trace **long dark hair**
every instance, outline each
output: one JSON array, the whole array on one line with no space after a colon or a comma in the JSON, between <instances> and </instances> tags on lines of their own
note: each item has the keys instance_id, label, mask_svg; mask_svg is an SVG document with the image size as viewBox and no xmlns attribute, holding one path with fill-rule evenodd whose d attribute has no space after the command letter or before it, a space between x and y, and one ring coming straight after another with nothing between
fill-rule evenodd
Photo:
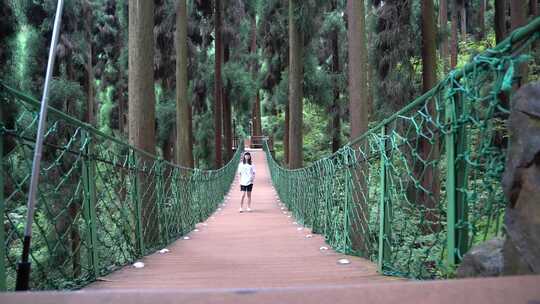
<instances>
[{"instance_id":1,"label":"long dark hair","mask_svg":"<svg viewBox=\"0 0 540 304\"><path fill-rule=\"evenodd\" d=\"M249 155L250 157L247 161L247 162L250 166L252 163L251 154L249 152L245 152L243 155L242 160L244 165L246 162L246 157L244 156Z\"/></svg>"}]
</instances>

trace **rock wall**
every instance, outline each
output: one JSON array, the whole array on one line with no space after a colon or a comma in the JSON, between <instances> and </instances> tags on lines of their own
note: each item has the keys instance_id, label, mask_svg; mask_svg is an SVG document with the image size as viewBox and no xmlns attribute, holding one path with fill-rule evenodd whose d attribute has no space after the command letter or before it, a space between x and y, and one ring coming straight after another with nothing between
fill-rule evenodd
<instances>
[{"instance_id":1,"label":"rock wall","mask_svg":"<svg viewBox=\"0 0 540 304\"><path fill-rule=\"evenodd\" d=\"M509 122L510 138L510 148L508 152L506 168L503 179L503 186L506 196L509 201L505 216L505 224L507 236L503 247L504 275L540 273L540 82L525 85L517 92L512 100L512 109Z\"/></svg>"}]
</instances>

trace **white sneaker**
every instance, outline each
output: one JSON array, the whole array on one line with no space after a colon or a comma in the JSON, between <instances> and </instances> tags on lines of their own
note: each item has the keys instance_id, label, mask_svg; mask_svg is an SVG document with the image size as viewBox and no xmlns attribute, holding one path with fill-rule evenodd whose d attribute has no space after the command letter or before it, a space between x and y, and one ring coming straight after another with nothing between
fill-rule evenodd
<instances>
[{"instance_id":1,"label":"white sneaker","mask_svg":"<svg viewBox=\"0 0 540 304\"><path fill-rule=\"evenodd\" d=\"M241 214L243 212L243 208L240 208L239 211Z\"/></svg>"},{"instance_id":2,"label":"white sneaker","mask_svg":"<svg viewBox=\"0 0 540 304\"><path fill-rule=\"evenodd\" d=\"M252 210L252 209L248 207L247 210L247 212L251 212Z\"/></svg>"}]
</instances>

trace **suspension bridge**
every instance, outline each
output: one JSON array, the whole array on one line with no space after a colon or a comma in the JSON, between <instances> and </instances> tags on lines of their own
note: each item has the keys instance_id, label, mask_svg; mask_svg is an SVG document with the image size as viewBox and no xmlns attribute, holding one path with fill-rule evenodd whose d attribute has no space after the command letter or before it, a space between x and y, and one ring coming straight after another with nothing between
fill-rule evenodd
<instances>
[{"instance_id":1,"label":"suspension bridge","mask_svg":"<svg viewBox=\"0 0 540 304\"><path fill-rule=\"evenodd\" d=\"M473 57L467 65L450 73L432 89L333 154L305 168L291 170L280 166L266 145L253 153L258 172L253 194L254 212L237 213L239 193L235 175L244 146L240 145L231 160L221 169L207 171L180 167L138 149L71 116L72 103L52 104L44 140L43 159L30 256L32 267L30 286L33 290L83 289L72 293L2 293L1 303L46 303L149 302L158 299L162 302L243 302L273 303L277 302L350 303L354 301L416 303L421 302L536 303L540 301L538 276L422 281L451 278L466 252L474 246L492 238L504 235L503 225L506 203L500 181L505 168L506 152L506 124L511 108L506 100L519 80L513 73L527 60L540 35L540 17L517 30L496 47ZM14 290L18 257L22 251L25 205L37 129L39 102L30 96L2 83L1 99L2 109L14 109L10 119L3 119L0 131L0 162L2 166L0 206L4 227L0 233L0 289Z\"/></svg>"}]
</instances>

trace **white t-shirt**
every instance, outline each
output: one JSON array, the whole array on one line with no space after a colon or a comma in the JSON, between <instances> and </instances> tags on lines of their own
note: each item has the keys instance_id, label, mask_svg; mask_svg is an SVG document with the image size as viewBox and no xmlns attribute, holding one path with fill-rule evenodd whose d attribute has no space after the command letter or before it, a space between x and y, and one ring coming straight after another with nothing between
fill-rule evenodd
<instances>
[{"instance_id":1,"label":"white t-shirt","mask_svg":"<svg viewBox=\"0 0 540 304\"><path fill-rule=\"evenodd\" d=\"M250 165L247 163L241 163L238 170L240 177L240 185L245 186L247 186L253 183L255 175L255 169L254 165Z\"/></svg>"}]
</instances>

